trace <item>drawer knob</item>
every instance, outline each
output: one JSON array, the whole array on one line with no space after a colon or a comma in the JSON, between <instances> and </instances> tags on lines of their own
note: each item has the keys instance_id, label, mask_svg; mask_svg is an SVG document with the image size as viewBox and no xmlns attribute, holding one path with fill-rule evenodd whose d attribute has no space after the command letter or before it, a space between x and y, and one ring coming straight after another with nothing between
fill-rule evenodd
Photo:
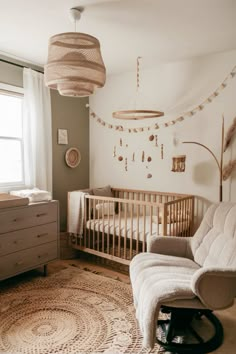
<instances>
[{"instance_id":1,"label":"drawer knob","mask_svg":"<svg viewBox=\"0 0 236 354\"><path fill-rule=\"evenodd\" d=\"M14 265L19 266L23 264L23 263L22 259L21 261L16 262L16 264Z\"/></svg>"},{"instance_id":2,"label":"drawer knob","mask_svg":"<svg viewBox=\"0 0 236 354\"><path fill-rule=\"evenodd\" d=\"M48 256L48 253L44 253L46 254L38 255L39 260L40 259Z\"/></svg>"},{"instance_id":3,"label":"drawer knob","mask_svg":"<svg viewBox=\"0 0 236 354\"><path fill-rule=\"evenodd\" d=\"M16 239L18 240L14 240L13 243L16 245L22 242L24 240L20 239Z\"/></svg>"},{"instance_id":4,"label":"drawer knob","mask_svg":"<svg viewBox=\"0 0 236 354\"><path fill-rule=\"evenodd\" d=\"M37 237L40 238L48 235L48 233L41 233L43 234L38 234Z\"/></svg>"},{"instance_id":5,"label":"drawer knob","mask_svg":"<svg viewBox=\"0 0 236 354\"><path fill-rule=\"evenodd\" d=\"M40 213L35 215L38 217L46 216L48 214L46 213Z\"/></svg>"}]
</instances>

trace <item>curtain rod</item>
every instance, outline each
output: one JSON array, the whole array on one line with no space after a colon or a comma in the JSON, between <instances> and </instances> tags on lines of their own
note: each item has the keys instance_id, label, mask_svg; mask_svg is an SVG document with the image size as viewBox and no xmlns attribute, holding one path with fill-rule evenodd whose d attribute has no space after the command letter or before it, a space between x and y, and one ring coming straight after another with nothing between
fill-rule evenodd
<instances>
[{"instance_id":1,"label":"curtain rod","mask_svg":"<svg viewBox=\"0 0 236 354\"><path fill-rule=\"evenodd\" d=\"M1 61L5 63L9 64L22 68L28 68L36 71L42 73L44 73L44 71L36 70L38 69L33 69L30 67L19 64L9 61L8 61L4 59L0 59L0 61Z\"/></svg>"}]
</instances>

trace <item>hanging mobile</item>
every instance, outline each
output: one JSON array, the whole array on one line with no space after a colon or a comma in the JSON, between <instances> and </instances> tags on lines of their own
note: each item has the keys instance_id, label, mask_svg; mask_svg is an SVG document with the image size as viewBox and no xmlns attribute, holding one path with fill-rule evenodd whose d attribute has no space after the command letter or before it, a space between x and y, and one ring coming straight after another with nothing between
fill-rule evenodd
<instances>
[{"instance_id":1,"label":"hanging mobile","mask_svg":"<svg viewBox=\"0 0 236 354\"><path fill-rule=\"evenodd\" d=\"M162 161L164 157L163 147L163 144L161 144L161 157Z\"/></svg>"},{"instance_id":2,"label":"hanging mobile","mask_svg":"<svg viewBox=\"0 0 236 354\"><path fill-rule=\"evenodd\" d=\"M144 162L145 156L144 150L142 153L142 162Z\"/></svg>"},{"instance_id":3,"label":"hanging mobile","mask_svg":"<svg viewBox=\"0 0 236 354\"><path fill-rule=\"evenodd\" d=\"M132 158L132 162L135 162L135 153L133 153Z\"/></svg>"},{"instance_id":4,"label":"hanging mobile","mask_svg":"<svg viewBox=\"0 0 236 354\"><path fill-rule=\"evenodd\" d=\"M116 157L116 146L114 146L113 153L113 157Z\"/></svg>"},{"instance_id":5,"label":"hanging mobile","mask_svg":"<svg viewBox=\"0 0 236 354\"><path fill-rule=\"evenodd\" d=\"M158 137L159 136L155 135L155 146L158 147Z\"/></svg>"},{"instance_id":6,"label":"hanging mobile","mask_svg":"<svg viewBox=\"0 0 236 354\"><path fill-rule=\"evenodd\" d=\"M125 171L128 171L127 164L127 158L125 158Z\"/></svg>"},{"instance_id":7,"label":"hanging mobile","mask_svg":"<svg viewBox=\"0 0 236 354\"><path fill-rule=\"evenodd\" d=\"M150 135L149 137L149 141L153 141L154 139L154 135Z\"/></svg>"},{"instance_id":8,"label":"hanging mobile","mask_svg":"<svg viewBox=\"0 0 236 354\"><path fill-rule=\"evenodd\" d=\"M122 138L120 138L120 146L122 146Z\"/></svg>"}]
</instances>

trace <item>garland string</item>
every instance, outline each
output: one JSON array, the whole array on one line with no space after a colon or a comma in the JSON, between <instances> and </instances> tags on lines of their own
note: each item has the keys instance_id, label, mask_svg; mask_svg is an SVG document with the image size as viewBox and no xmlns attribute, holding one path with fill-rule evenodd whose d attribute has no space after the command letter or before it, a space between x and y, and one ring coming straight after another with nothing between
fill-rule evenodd
<instances>
[{"instance_id":1,"label":"garland string","mask_svg":"<svg viewBox=\"0 0 236 354\"><path fill-rule=\"evenodd\" d=\"M97 123L107 128L122 132L136 133L141 132L159 129L163 127L164 128L171 126L177 123L181 122L186 118L191 117L198 112L203 110L206 104L212 103L212 102L220 93L227 85L229 80L233 79L236 75L236 65L232 70L227 76L218 88L206 99L192 110L186 112L175 119L169 121L165 123L158 124L158 123L148 126L135 127L135 128L128 127L124 127L121 125L117 125L111 124L105 121L101 118L90 108L90 117L96 120ZM90 105L85 105L88 106Z\"/></svg>"}]
</instances>

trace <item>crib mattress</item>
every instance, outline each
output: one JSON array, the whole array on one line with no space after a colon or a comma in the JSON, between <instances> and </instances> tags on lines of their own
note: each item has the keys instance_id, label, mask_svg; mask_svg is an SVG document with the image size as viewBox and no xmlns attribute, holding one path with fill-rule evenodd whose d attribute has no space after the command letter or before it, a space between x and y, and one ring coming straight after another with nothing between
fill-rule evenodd
<instances>
[{"instance_id":1,"label":"crib mattress","mask_svg":"<svg viewBox=\"0 0 236 354\"><path fill-rule=\"evenodd\" d=\"M125 223L125 217L122 215L119 222L119 216L116 214L114 220L112 215L109 219L106 217L99 219L91 219L87 221L86 225L87 229L103 232L108 234L114 234L122 237L141 241L146 240L148 237L162 234L162 224L158 224L153 222L151 223L150 216L146 216L145 220L141 215L139 219L135 216L132 218L128 215ZM179 235L181 231L187 230L189 226L189 221L179 221L177 222L172 222L171 224L167 224L167 236L175 236Z\"/></svg>"}]
</instances>

